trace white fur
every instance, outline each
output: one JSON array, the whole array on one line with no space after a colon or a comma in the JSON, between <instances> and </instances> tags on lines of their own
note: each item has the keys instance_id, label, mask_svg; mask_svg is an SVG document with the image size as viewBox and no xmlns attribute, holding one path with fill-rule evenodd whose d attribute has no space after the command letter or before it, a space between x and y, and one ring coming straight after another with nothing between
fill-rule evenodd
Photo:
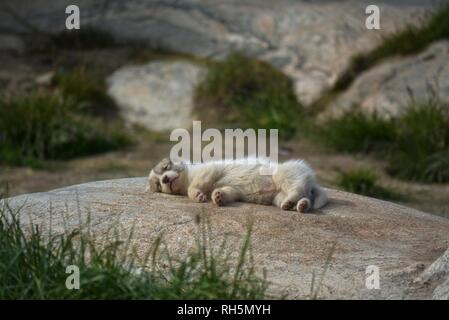
<instances>
[{"instance_id":1,"label":"white fur","mask_svg":"<svg viewBox=\"0 0 449 320\"><path fill-rule=\"evenodd\" d=\"M221 206L238 201L270 205L274 205L284 210L296 210L300 212L304 212L312 208L317 209L325 205L328 200L326 192L317 184L314 173L308 164L302 160L292 160L282 163L271 164L272 175L261 175L261 169L266 168L269 162L264 159L247 158L247 159L216 161L197 164L183 163L173 163L169 160L165 159L150 171L147 190L175 194L185 195L198 202L204 202L210 199L217 205Z\"/></svg>"}]
</instances>

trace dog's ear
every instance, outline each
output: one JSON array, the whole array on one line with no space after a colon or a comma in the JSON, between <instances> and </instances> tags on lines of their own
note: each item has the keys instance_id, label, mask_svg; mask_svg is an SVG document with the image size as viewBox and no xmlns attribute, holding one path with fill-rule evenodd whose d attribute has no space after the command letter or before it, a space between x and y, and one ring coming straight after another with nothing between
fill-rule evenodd
<instances>
[{"instance_id":1,"label":"dog's ear","mask_svg":"<svg viewBox=\"0 0 449 320\"><path fill-rule=\"evenodd\" d=\"M159 192L161 191L160 187L161 189L159 182L156 180L154 179L150 181L150 190L153 192Z\"/></svg>"},{"instance_id":2,"label":"dog's ear","mask_svg":"<svg viewBox=\"0 0 449 320\"><path fill-rule=\"evenodd\" d=\"M172 161L168 158L164 158L161 162L161 166L163 171L165 171L170 169L174 166L173 165Z\"/></svg>"},{"instance_id":3,"label":"dog's ear","mask_svg":"<svg viewBox=\"0 0 449 320\"><path fill-rule=\"evenodd\" d=\"M161 162L162 165L166 167L171 165L173 164L171 160L168 158L164 158Z\"/></svg>"},{"instance_id":4,"label":"dog's ear","mask_svg":"<svg viewBox=\"0 0 449 320\"><path fill-rule=\"evenodd\" d=\"M173 164L170 159L166 158L164 158L161 162L157 164L155 168L153 169L155 173L160 174L161 174L165 171L171 169L171 168L173 165Z\"/></svg>"},{"instance_id":5,"label":"dog's ear","mask_svg":"<svg viewBox=\"0 0 449 320\"><path fill-rule=\"evenodd\" d=\"M150 174L147 184L148 182L147 187L145 191L148 192L148 191L153 192L159 192L161 191L160 186L159 178L155 176L151 176Z\"/></svg>"}]
</instances>

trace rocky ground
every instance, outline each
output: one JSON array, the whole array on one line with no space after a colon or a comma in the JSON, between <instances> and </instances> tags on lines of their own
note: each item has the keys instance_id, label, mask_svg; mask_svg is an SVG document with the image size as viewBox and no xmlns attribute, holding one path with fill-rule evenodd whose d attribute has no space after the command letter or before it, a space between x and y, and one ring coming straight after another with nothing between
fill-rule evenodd
<instances>
[{"instance_id":1,"label":"rocky ground","mask_svg":"<svg viewBox=\"0 0 449 320\"><path fill-rule=\"evenodd\" d=\"M139 0L123 1L110 0L100 1L83 0L79 2L82 23L93 25L111 32L119 38L127 41L134 40L148 45L157 46L179 52L189 53L199 57L222 58L232 51L241 51L246 54L269 62L284 72L295 81L295 90L299 100L308 105L334 84L338 77L347 67L351 58L354 54L372 49L381 41L383 37L408 23L417 23L425 10L431 8L431 2L422 0L378 1L381 12L381 30L375 31L365 29L365 8L372 2L363 0L331 1L299 1L287 0L277 1L239 0L207 1L189 0L181 1L171 0L143 1ZM22 1L6 1L22 18L35 27L47 32L55 32L63 30L65 23L65 7L72 3L67 0L41 0L32 2ZM25 28L6 11L0 13L0 29L20 31Z\"/></svg>"}]
</instances>

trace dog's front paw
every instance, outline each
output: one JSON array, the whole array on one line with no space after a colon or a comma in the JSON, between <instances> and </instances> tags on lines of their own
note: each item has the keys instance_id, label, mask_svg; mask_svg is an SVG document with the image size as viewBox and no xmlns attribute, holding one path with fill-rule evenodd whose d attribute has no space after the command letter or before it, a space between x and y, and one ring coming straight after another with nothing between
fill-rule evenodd
<instances>
[{"instance_id":1,"label":"dog's front paw","mask_svg":"<svg viewBox=\"0 0 449 320\"><path fill-rule=\"evenodd\" d=\"M218 206L223 206L224 204L224 197L223 193L217 190L215 190L212 194L212 199L213 203L217 205Z\"/></svg>"},{"instance_id":2,"label":"dog's front paw","mask_svg":"<svg viewBox=\"0 0 449 320\"><path fill-rule=\"evenodd\" d=\"M311 207L311 203L309 199L305 198L303 198L299 200L297 204L296 209L298 212L303 213L307 212Z\"/></svg>"},{"instance_id":3,"label":"dog's front paw","mask_svg":"<svg viewBox=\"0 0 449 320\"><path fill-rule=\"evenodd\" d=\"M199 202L205 202L207 201L207 197L203 192L199 191L197 191L195 195L195 199Z\"/></svg>"}]
</instances>

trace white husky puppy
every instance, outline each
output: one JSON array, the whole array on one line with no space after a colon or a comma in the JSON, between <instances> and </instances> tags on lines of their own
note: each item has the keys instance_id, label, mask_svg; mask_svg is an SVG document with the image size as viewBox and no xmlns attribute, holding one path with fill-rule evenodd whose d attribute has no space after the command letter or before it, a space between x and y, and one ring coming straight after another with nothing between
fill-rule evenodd
<instances>
[{"instance_id":1,"label":"white husky puppy","mask_svg":"<svg viewBox=\"0 0 449 320\"><path fill-rule=\"evenodd\" d=\"M270 164L267 160L255 159L228 160L208 162L198 164L182 163L174 163L168 159L164 159L150 171L146 191L161 192L171 194L186 195L191 199L198 202L205 202L209 199L218 206L223 206L230 203L238 201L269 205L274 205L284 210L295 210L299 212L305 212L311 209L319 209L328 202L326 191L317 184L313 170L304 160L293 160L282 163ZM266 168L270 165L272 175L261 174L261 169Z\"/></svg>"}]
</instances>

